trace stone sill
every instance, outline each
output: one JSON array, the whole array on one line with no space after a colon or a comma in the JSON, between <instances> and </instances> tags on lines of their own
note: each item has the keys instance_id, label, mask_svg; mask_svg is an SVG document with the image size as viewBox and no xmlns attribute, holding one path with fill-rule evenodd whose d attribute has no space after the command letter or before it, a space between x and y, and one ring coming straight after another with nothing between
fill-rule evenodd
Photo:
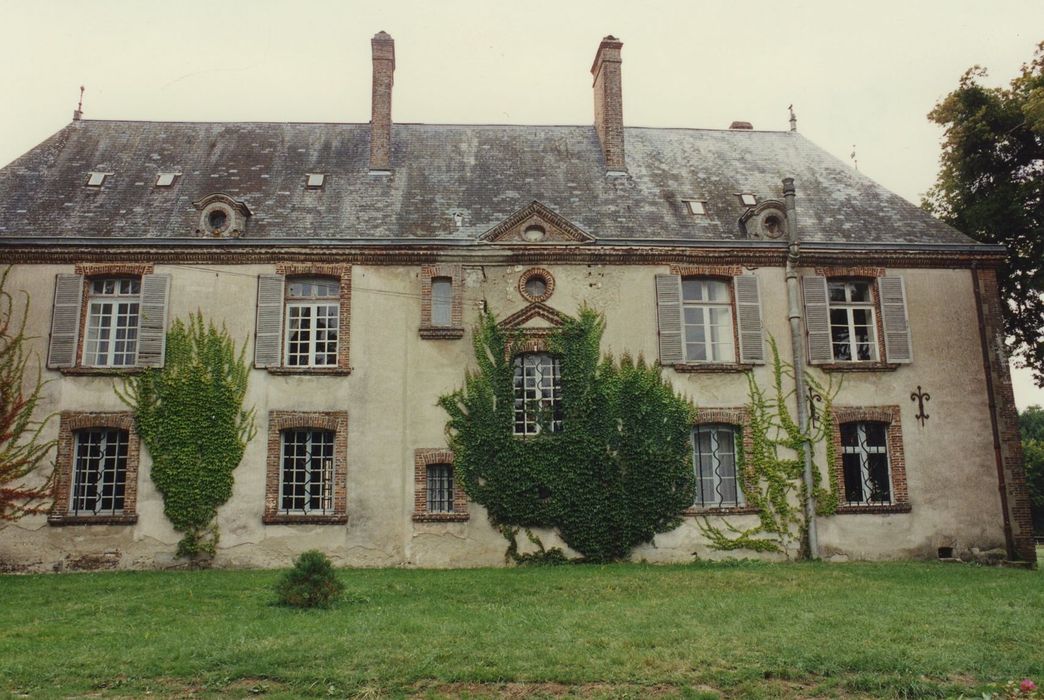
<instances>
[{"instance_id":1,"label":"stone sill","mask_svg":"<svg viewBox=\"0 0 1044 700\"><path fill-rule=\"evenodd\" d=\"M268 367L264 368L269 374L276 375L300 375L304 376L308 375L327 376L346 376L351 374L352 368L328 367L316 367L312 368L300 367Z\"/></svg>"},{"instance_id":2,"label":"stone sill","mask_svg":"<svg viewBox=\"0 0 1044 700\"><path fill-rule=\"evenodd\" d=\"M464 337L464 329L461 327L442 327L424 326L419 329L420 338L425 339L458 339Z\"/></svg>"},{"instance_id":3,"label":"stone sill","mask_svg":"<svg viewBox=\"0 0 1044 700\"><path fill-rule=\"evenodd\" d=\"M909 513L912 509L910 503L896 503L898 504L866 505L840 505L835 512L837 514L877 514L902 513Z\"/></svg>"},{"instance_id":4,"label":"stone sill","mask_svg":"<svg viewBox=\"0 0 1044 700\"><path fill-rule=\"evenodd\" d=\"M678 363L671 366L674 370L680 373L738 373L747 372L753 370L754 364L724 363Z\"/></svg>"},{"instance_id":5,"label":"stone sill","mask_svg":"<svg viewBox=\"0 0 1044 700\"><path fill-rule=\"evenodd\" d=\"M69 376L120 376L135 375L143 373L147 368L138 366L130 367L77 367L57 368L62 375Z\"/></svg>"},{"instance_id":6,"label":"stone sill","mask_svg":"<svg viewBox=\"0 0 1044 700\"><path fill-rule=\"evenodd\" d=\"M736 515L750 515L760 513L759 509L748 506L736 506L734 507L708 508L689 508L682 512L682 516L713 516Z\"/></svg>"},{"instance_id":7,"label":"stone sill","mask_svg":"<svg viewBox=\"0 0 1044 700\"><path fill-rule=\"evenodd\" d=\"M129 525L136 524L138 520L138 515L133 513L127 514L115 515L84 515L62 514L53 514L48 516L48 524L52 526L100 525Z\"/></svg>"},{"instance_id":8,"label":"stone sill","mask_svg":"<svg viewBox=\"0 0 1044 700\"><path fill-rule=\"evenodd\" d=\"M873 372L896 371L901 365L897 363L877 362L835 362L828 363L810 365L825 372Z\"/></svg>"},{"instance_id":9,"label":"stone sill","mask_svg":"<svg viewBox=\"0 0 1044 700\"><path fill-rule=\"evenodd\" d=\"M411 519L415 522L429 522L433 523L442 522L461 522L468 521L471 516L467 513L414 513Z\"/></svg>"},{"instance_id":10,"label":"stone sill","mask_svg":"<svg viewBox=\"0 0 1044 700\"><path fill-rule=\"evenodd\" d=\"M317 515L295 514L265 514L262 518L263 524L270 525L315 524L346 524L348 521L348 514Z\"/></svg>"}]
</instances>

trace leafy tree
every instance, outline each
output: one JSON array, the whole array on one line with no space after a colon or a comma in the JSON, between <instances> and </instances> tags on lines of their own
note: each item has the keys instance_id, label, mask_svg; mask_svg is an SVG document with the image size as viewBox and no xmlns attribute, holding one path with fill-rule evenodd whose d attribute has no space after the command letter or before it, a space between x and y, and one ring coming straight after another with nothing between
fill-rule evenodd
<instances>
[{"instance_id":1,"label":"leafy tree","mask_svg":"<svg viewBox=\"0 0 1044 700\"><path fill-rule=\"evenodd\" d=\"M1044 409L1038 405L1031 405L1019 415L1020 431L1022 440L1025 470L1030 497L1034 529L1037 533L1044 533Z\"/></svg>"},{"instance_id":2,"label":"leafy tree","mask_svg":"<svg viewBox=\"0 0 1044 700\"><path fill-rule=\"evenodd\" d=\"M561 409L562 430L552 432L550 423L560 416L537 416L542 429L535 435L523 437L513 435L514 411L513 356L522 349L520 338L497 327L494 317L486 315L475 330L475 349L479 370L466 376L463 388L439 399L450 418L447 428L455 458L455 476L470 497L487 508L491 520L509 539L509 554L516 551L517 528L554 527L566 543L590 562L625 558L635 546L677 526L680 513L692 503L694 483L689 437L695 409L663 380L658 369L624 355L619 362L599 356L604 322L600 314L585 308L576 319L568 319L549 339L549 349L560 359L562 388Z\"/></svg>"},{"instance_id":3,"label":"leafy tree","mask_svg":"<svg viewBox=\"0 0 1044 700\"><path fill-rule=\"evenodd\" d=\"M46 482L35 486L25 486L20 481L42 465L56 441L41 439L41 434L50 416L38 421L32 419L44 385L39 361L27 347L30 338L25 335L25 322L28 317L29 299L26 294L23 304L18 305L5 287L10 268L6 268L0 275L0 520L12 521L30 513L41 512L44 506L36 501L50 496L52 471Z\"/></svg>"},{"instance_id":4,"label":"leafy tree","mask_svg":"<svg viewBox=\"0 0 1044 700\"><path fill-rule=\"evenodd\" d=\"M244 355L246 346L237 353L233 342L226 331L204 323L202 313L191 315L187 325L179 319L175 320L166 338L165 366L161 369L150 369L127 380L120 397L133 408L139 432L152 457L152 478L164 498L164 511L176 530L185 533L176 550L179 556L214 555L218 536L217 526L213 523L218 508L231 497L233 482L233 471L241 461L245 447L255 434L254 411L243 409L249 371Z\"/></svg>"},{"instance_id":5,"label":"leafy tree","mask_svg":"<svg viewBox=\"0 0 1044 700\"><path fill-rule=\"evenodd\" d=\"M962 75L957 89L941 100L928 115L930 120L944 127L940 171L936 185L929 192L923 205L942 219L981 242L1003 244L1008 247L1007 271L1000 279L1002 297L1006 300L1005 329L1023 365L1032 368L1037 385L1044 386L1044 41L1037 48L1033 60L1025 64L1007 88L989 88L980 84L987 70L976 65Z\"/></svg>"}]
</instances>

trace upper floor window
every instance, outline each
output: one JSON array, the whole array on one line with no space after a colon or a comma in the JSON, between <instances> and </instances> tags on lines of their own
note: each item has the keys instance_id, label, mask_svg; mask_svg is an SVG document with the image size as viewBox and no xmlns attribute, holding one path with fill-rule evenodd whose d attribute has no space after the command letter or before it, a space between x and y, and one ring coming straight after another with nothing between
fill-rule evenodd
<instances>
[{"instance_id":1,"label":"upper floor window","mask_svg":"<svg viewBox=\"0 0 1044 700\"><path fill-rule=\"evenodd\" d=\"M141 286L140 279L126 278L97 278L89 281L88 317L84 347L84 365L98 367L117 367L134 366L137 355L139 313Z\"/></svg>"},{"instance_id":2,"label":"upper floor window","mask_svg":"<svg viewBox=\"0 0 1044 700\"><path fill-rule=\"evenodd\" d=\"M875 320L874 303L870 281L838 281L830 280L828 285L832 355L835 361L876 361L878 358L875 334Z\"/></svg>"},{"instance_id":3,"label":"upper floor window","mask_svg":"<svg viewBox=\"0 0 1044 700\"><path fill-rule=\"evenodd\" d=\"M844 482L844 499L847 504L879 505L892 503L892 492L887 441L888 423L865 421L840 424L841 447Z\"/></svg>"},{"instance_id":4,"label":"upper floor window","mask_svg":"<svg viewBox=\"0 0 1044 700\"><path fill-rule=\"evenodd\" d=\"M720 279L682 278L682 288L685 358L686 362L713 362L730 363L735 362L734 333L731 296L728 284Z\"/></svg>"},{"instance_id":5,"label":"upper floor window","mask_svg":"<svg viewBox=\"0 0 1044 700\"><path fill-rule=\"evenodd\" d=\"M563 424L561 398L561 380L559 359L547 353L523 353L514 358L514 435L534 435L546 430L550 432L558 432L562 430Z\"/></svg>"},{"instance_id":6,"label":"upper floor window","mask_svg":"<svg viewBox=\"0 0 1044 700\"><path fill-rule=\"evenodd\" d=\"M421 294L421 315L419 332L421 337L427 339L456 339L464 336L463 319L463 266L458 264L423 265L420 270Z\"/></svg>"},{"instance_id":7,"label":"upper floor window","mask_svg":"<svg viewBox=\"0 0 1044 700\"><path fill-rule=\"evenodd\" d=\"M735 507L744 505L744 499L738 476L738 446L740 442L740 431L736 426L723 424L702 424L695 427L692 435L694 451L694 462L696 482L695 500L694 505L699 508Z\"/></svg>"},{"instance_id":8,"label":"upper floor window","mask_svg":"<svg viewBox=\"0 0 1044 700\"><path fill-rule=\"evenodd\" d=\"M322 367L337 366L338 356L337 350L340 320L339 284L337 280L314 278L292 278L287 283L285 349L286 365L293 367Z\"/></svg>"},{"instance_id":9,"label":"upper floor window","mask_svg":"<svg viewBox=\"0 0 1044 700\"><path fill-rule=\"evenodd\" d=\"M436 277L431 280L431 325L438 327L449 327L452 323L453 286L451 277Z\"/></svg>"}]
</instances>

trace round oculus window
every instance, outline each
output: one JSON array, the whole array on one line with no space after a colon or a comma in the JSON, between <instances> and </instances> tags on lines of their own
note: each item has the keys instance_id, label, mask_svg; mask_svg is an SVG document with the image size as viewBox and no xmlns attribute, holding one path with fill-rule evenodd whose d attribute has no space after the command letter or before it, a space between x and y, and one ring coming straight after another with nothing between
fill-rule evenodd
<instances>
[{"instance_id":1,"label":"round oculus window","mask_svg":"<svg viewBox=\"0 0 1044 700\"><path fill-rule=\"evenodd\" d=\"M554 279L547 270L540 268L533 268L523 273L519 280L518 289L520 293L528 302L543 302L550 297L554 289Z\"/></svg>"},{"instance_id":2,"label":"round oculus window","mask_svg":"<svg viewBox=\"0 0 1044 700\"><path fill-rule=\"evenodd\" d=\"M525 284L525 291L531 296L536 297L543 296L546 291L546 282L538 276L533 276L528 279Z\"/></svg>"}]
</instances>

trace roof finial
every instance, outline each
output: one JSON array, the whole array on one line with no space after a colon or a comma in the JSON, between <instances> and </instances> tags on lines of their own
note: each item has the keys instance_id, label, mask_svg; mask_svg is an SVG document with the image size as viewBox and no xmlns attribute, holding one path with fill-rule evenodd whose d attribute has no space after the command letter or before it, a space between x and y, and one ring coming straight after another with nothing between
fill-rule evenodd
<instances>
[{"instance_id":1,"label":"roof finial","mask_svg":"<svg viewBox=\"0 0 1044 700\"><path fill-rule=\"evenodd\" d=\"M789 116L790 130L792 132L797 132L797 120L796 115L793 109L793 104L788 106L790 117Z\"/></svg>"},{"instance_id":2,"label":"roof finial","mask_svg":"<svg viewBox=\"0 0 1044 700\"><path fill-rule=\"evenodd\" d=\"M80 95L79 102L76 109L73 114L73 121L79 121L82 117L83 113L82 109L83 101L83 96L86 88L82 85L80 87Z\"/></svg>"},{"instance_id":3,"label":"roof finial","mask_svg":"<svg viewBox=\"0 0 1044 700\"><path fill-rule=\"evenodd\" d=\"M851 160L852 159L854 166L857 171L859 170L858 165L858 161L856 155L856 147L853 143L852 149L853 149L850 155Z\"/></svg>"}]
</instances>

